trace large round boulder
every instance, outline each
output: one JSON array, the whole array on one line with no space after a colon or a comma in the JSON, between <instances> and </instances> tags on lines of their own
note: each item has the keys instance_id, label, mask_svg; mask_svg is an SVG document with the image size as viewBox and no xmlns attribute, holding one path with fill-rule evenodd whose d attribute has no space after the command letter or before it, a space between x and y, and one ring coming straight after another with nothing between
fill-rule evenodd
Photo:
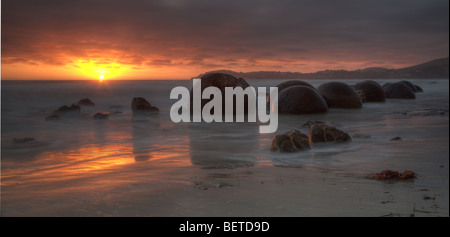
<instances>
[{"instance_id":1,"label":"large round boulder","mask_svg":"<svg viewBox=\"0 0 450 237\"><path fill-rule=\"evenodd\" d=\"M362 108L362 103L361 97L356 91L356 90L345 83L341 82L328 82L319 86L317 89L322 96L326 101L329 108Z\"/></svg>"},{"instance_id":2,"label":"large round boulder","mask_svg":"<svg viewBox=\"0 0 450 237\"><path fill-rule=\"evenodd\" d=\"M218 88L221 92L222 98L222 111L225 115L225 88L228 87L236 88L237 87L241 87L244 89L250 86L243 78L237 78L231 75L223 73L210 73L201 77L201 93L203 93L203 90L209 87L214 87ZM248 99L246 95L244 98L244 112L246 113L248 110ZM201 109L210 101L213 99L201 99ZM190 92L191 94L190 98L191 106L191 111L193 108L193 92L192 88ZM233 113L236 114L236 97L233 100L233 105L234 109Z\"/></svg>"},{"instance_id":3,"label":"large round boulder","mask_svg":"<svg viewBox=\"0 0 450 237\"><path fill-rule=\"evenodd\" d=\"M278 90L278 94L280 94L281 91L289 87L294 86L304 86L309 87L313 89L316 89L309 83L304 81L298 80L290 80L281 83L277 85ZM270 98L271 97L267 96L266 103L267 104L267 108L270 108Z\"/></svg>"},{"instance_id":4,"label":"large round boulder","mask_svg":"<svg viewBox=\"0 0 450 237\"><path fill-rule=\"evenodd\" d=\"M328 108L326 101L322 97L317 90L306 86L292 86L285 89L279 94L278 99L278 113L303 114L310 114L323 113L327 112Z\"/></svg>"},{"instance_id":5,"label":"large round boulder","mask_svg":"<svg viewBox=\"0 0 450 237\"><path fill-rule=\"evenodd\" d=\"M377 82L369 80L365 80L367 81L360 82L354 85L355 90L360 90L364 93L364 97L366 102L384 102L385 100L385 93L383 89Z\"/></svg>"},{"instance_id":6,"label":"large round boulder","mask_svg":"<svg viewBox=\"0 0 450 237\"><path fill-rule=\"evenodd\" d=\"M289 87L294 86L304 86L309 87L315 89L310 83L304 81L298 80L289 80L291 81L286 81L281 83L277 85L278 90L278 94L279 93L283 90Z\"/></svg>"},{"instance_id":7,"label":"large round boulder","mask_svg":"<svg viewBox=\"0 0 450 237\"><path fill-rule=\"evenodd\" d=\"M397 99L415 99L415 95L413 90L410 87L403 83L399 82L395 83L391 83L383 86L386 96L386 98Z\"/></svg>"}]
</instances>

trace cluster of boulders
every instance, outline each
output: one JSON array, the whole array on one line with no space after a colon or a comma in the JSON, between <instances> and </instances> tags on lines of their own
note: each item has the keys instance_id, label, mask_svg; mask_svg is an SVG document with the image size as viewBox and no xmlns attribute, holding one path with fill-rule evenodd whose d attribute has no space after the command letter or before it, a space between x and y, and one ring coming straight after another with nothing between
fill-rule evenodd
<instances>
[{"instance_id":1,"label":"cluster of boulders","mask_svg":"<svg viewBox=\"0 0 450 237\"><path fill-rule=\"evenodd\" d=\"M59 120L61 119L61 117L75 114L79 114L81 110L81 107L86 106L86 107L95 106L94 102L87 98L79 100L76 104L69 105L71 106L64 105L60 107L51 114L45 118L46 121ZM159 111L158 107L153 106L145 99L141 97L133 97L131 104L131 108L134 115L142 115L158 113ZM98 120L103 120L109 118L110 113L96 112L92 117L93 119ZM110 107L115 109L120 108L120 106L115 105ZM111 114L121 113L120 111L116 111Z\"/></svg>"},{"instance_id":2,"label":"cluster of boulders","mask_svg":"<svg viewBox=\"0 0 450 237\"><path fill-rule=\"evenodd\" d=\"M408 81L401 81L393 83L388 83L382 86L378 83L371 80L367 80L351 85L341 82L334 81L324 83L316 88L307 82L299 80L290 80L278 84L278 112L290 114L317 114L327 112L329 108L334 108L357 109L362 108L363 103L372 102L383 102L387 99L411 99L416 97L413 93L422 92L421 88ZM201 79L201 91L210 86L219 88L224 96L225 87L239 87L246 88L250 85L242 78L237 78L231 75L222 73L212 73L204 75ZM202 99L202 108L211 99ZM267 97L267 107L270 108L270 101ZM222 104L226 100L222 98ZM244 105L247 106L247 100ZM191 103L193 97L191 95ZM223 110L226 107L222 106Z\"/></svg>"},{"instance_id":3,"label":"cluster of boulders","mask_svg":"<svg viewBox=\"0 0 450 237\"><path fill-rule=\"evenodd\" d=\"M307 150L313 148L314 144L325 143L333 144L336 143L346 143L351 142L351 138L349 134L335 127L331 126L324 122L320 121L308 121L303 126L309 128L309 133L306 135L297 130L292 130L286 133L278 135L275 135L272 141L271 149L272 151L287 152L291 152Z\"/></svg>"},{"instance_id":4,"label":"cluster of boulders","mask_svg":"<svg viewBox=\"0 0 450 237\"><path fill-rule=\"evenodd\" d=\"M351 85L341 82L327 82L322 84L316 88L307 82L299 80L290 80L278 84L278 112L289 114L313 114L326 113L329 108L334 108L357 109L362 108L363 103L372 102L384 102L388 99L408 99L415 98L414 93L422 92L421 88L408 81L401 81L393 83L388 83L382 86L376 82L371 80L367 80ZM351 138L347 133L324 123L315 122L309 126L309 134L306 135L297 130L293 130L281 135L276 135L273 140L271 150L278 151L298 151L308 149L312 147L314 143L337 143L350 142ZM220 88L223 98L225 87L239 87L246 88L250 85L242 78L237 78L231 75L222 73L211 73L204 75L201 79L201 91L210 86ZM202 99L202 108L211 99ZM271 108L269 96L267 99L267 108ZM224 104L225 99L221 98ZM247 106L247 100L244 105Z\"/></svg>"},{"instance_id":5,"label":"cluster of boulders","mask_svg":"<svg viewBox=\"0 0 450 237\"><path fill-rule=\"evenodd\" d=\"M312 114L325 113L330 108L338 108L355 109L362 108L364 102L385 102L386 99L414 99L417 92L423 92L422 88L406 80L393 83L387 83L382 86L376 82L371 80L364 81L351 85L341 82L326 82L315 88L309 83L299 80L292 80L281 83L277 85L279 94L278 101L278 108L280 113L299 114Z\"/></svg>"}]
</instances>

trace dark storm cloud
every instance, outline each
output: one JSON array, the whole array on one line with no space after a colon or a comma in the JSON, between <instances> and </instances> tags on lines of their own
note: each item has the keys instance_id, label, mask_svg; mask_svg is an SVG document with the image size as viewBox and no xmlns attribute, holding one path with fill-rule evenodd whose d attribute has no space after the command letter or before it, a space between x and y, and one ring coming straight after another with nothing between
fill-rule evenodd
<instances>
[{"instance_id":1,"label":"dark storm cloud","mask_svg":"<svg viewBox=\"0 0 450 237\"><path fill-rule=\"evenodd\" d=\"M317 1L309 0L303 1L273 0L229 1L224 0L214 1L203 0L189 1L176 0L156 1L131 1L97 0L92 1L4 0L2 4L2 56L5 62L22 62L52 64L66 64L68 57L88 57L101 56L101 52L109 52L125 63L137 65L175 65L176 60L186 60L186 65L218 66L205 60L226 60L235 59L244 62L263 60L293 61L298 60L335 61L341 60L390 61L410 61L415 63L448 55L449 5L448 0L379 0L375 1L359 0L334 1L328 0Z\"/></svg>"}]
</instances>

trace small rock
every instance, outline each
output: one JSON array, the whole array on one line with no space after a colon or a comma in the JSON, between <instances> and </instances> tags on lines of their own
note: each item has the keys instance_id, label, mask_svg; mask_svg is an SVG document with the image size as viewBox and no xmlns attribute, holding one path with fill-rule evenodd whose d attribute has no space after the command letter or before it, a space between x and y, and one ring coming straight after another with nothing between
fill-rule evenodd
<instances>
[{"instance_id":1,"label":"small rock","mask_svg":"<svg viewBox=\"0 0 450 237\"><path fill-rule=\"evenodd\" d=\"M80 106L72 104L70 107L65 105L62 106L55 111L57 112L61 112L65 113L66 112L79 112L81 110Z\"/></svg>"},{"instance_id":2,"label":"small rock","mask_svg":"<svg viewBox=\"0 0 450 237\"><path fill-rule=\"evenodd\" d=\"M402 139L403 138L396 136L398 137L391 138L390 141L401 141Z\"/></svg>"},{"instance_id":3,"label":"small rock","mask_svg":"<svg viewBox=\"0 0 450 237\"><path fill-rule=\"evenodd\" d=\"M221 188L229 186L235 186L230 184L224 183L219 183L221 184L217 184L216 187L217 188Z\"/></svg>"},{"instance_id":4,"label":"small rock","mask_svg":"<svg viewBox=\"0 0 450 237\"><path fill-rule=\"evenodd\" d=\"M435 197L425 196L424 195L423 200L435 200Z\"/></svg>"},{"instance_id":5,"label":"small rock","mask_svg":"<svg viewBox=\"0 0 450 237\"><path fill-rule=\"evenodd\" d=\"M292 130L289 132L284 134L278 135L276 135L273 139L271 147L272 152L273 151L286 152L292 152L306 150L311 148L310 146L308 137L297 130Z\"/></svg>"},{"instance_id":6,"label":"small rock","mask_svg":"<svg viewBox=\"0 0 450 237\"><path fill-rule=\"evenodd\" d=\"M145 99L141 97L134 97L132 100L131 107L134 114L139 113L155 113L159 112L159 109L157 107L153 106Z\"/></svg>"},{"instance_id":7,"label":"small rock","mask_svg":"<svg viewBox=\"0 0 450 237\"><path fill-rule=\"evenodd\" d=\"M96 112L93 116L93 119L107 119L109 116L109 114L103 113L98 112L97 114Z\"/></svg>"},{"instance_id":8,"label":"small rock","mask_svg":"<svg viewBox=\"0 0 450 237\"><path fill-rule=\"evenodd\" d=\"M94 104L90 99L86 98L84 99L82 99L78 101L77 105L82 106L95 106L95 102Z\"/></svg>"},{"instance_id":9,"label":"small rock","mask_svg":"<svg viewBox=\"0 0 450 237\"><path fill-rule=\"evenodd\" d=\"M312 126L311 125L309 132L309 140L310 144L323 142L324 143L346 143L351 141L351 137L345 132L334 127L329 126L325 124L316 124Z\"/></svg>"},{"instance_id":10,"label":"small rock","mask_svg":"<svg viewBox=\"0 0 450 237\"><path fill-rule=\"evenodd\" d=\"M21 143L25 143L35 141L35 139L30 137L16 137L14 138L13 139L13 143L19 144Z\"/></svg>"},{"instance_id":11,"label":"small rock","mask_svg":"<svg viewBox=\"0 0 450 237\"><path fill-rule=\"evenodd\" d=\"M199 187L198 185L198 189L206 191L204 190L208 190L208 187L204 185L200 185Z\"/></svg>"}]
</instances>

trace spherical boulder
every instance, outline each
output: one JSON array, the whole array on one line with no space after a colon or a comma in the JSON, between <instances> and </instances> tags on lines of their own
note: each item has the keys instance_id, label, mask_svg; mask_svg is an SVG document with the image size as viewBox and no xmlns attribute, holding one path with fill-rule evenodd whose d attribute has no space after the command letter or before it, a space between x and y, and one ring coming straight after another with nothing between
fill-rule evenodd
<instances>
[{"instance_id":1,"label":"spherical boulder","mask_svg":"<svg viewBox=\"0 0 450 237\"><path fill-rule=\"evenodd\" d=\"M386 95L386 98L395 99L415 99L415 95L412 89L403 83L398 82L396 83L392 83L383 87L384 90Z\"/></svg>"},{"instance_id":2,"label":"spherical boulder","mask_svg":"<svg viewBox=\"0 0 450 237\"><path fill-rule=\"evenodd\" d=\"M319 86L317 89L327 103L329 108L362 108L362 101L360 95L356 92L354 88L351 87L345 83L341 82L328 82Z\"/></svg>"},{"instance_id":3,"label":"spherical boulder","mask_svg":"<svg viewBox=\"0 0 450 237\"><path fill-rule=\"evenodd\" d=\"M285 89L279 94L278 99L278 113L303 114L310 114L323 113L327 112L328 108L326 101L322 97L315 89L305 86L292 86Z\"/></svg>"},{"instance_id":4,"label":"spherical boulder","mask_svg":"<svg viewBox=\"0 0 450 237\"><path fill-rule=\"evenodd\" d=\"M298 80L289 80L291 81L286 81L281 83L277 85L278 89L278 93L279 93L283 90L289 87L294 86L304 86L309 87L315 89L310 83L304 81Z\"/></svg>"},{"instance_id":5,"label":"spherical boulder","mask_svg":"<svg viewBox=\"0 0 450 237\"><path fill-rule=\"evenodd\" d=\"M225 88L228 87L236 88L237 87L241 87L244 89L250 86L243 78L237 78L231 75L223 73L210 73L201 77L201 93L208 87L214 87L218 88L221 92L222 98L222 114L225 114ZM248 109L248 99L246 95L244 98L244 113L247 113ZM210 101L213 99L201 99L201 109ZM191 106L191 111L193 108L193 88L190 92L191 94L190 98ZM234 108L233 113L236 114L236 97L233 100L233 106Z\"/></svg>"},{"instance_id":6,"label":"spherical boulder","mask_svg":"<svg viewBox=\"0 0 450 237\"><path fill-rule=\"evenodd\" d=\"M307 135L301 133L300 131L296 130L291 130L291 131L284 134L278 135L276 135L273 139L271 147L271 151L288 152L293 152L306 150L311 148L309 143L309 139Z\"/></svg>"},{"instance_id":7,"label":"spherical boulder","mask_svg":"<svg viewBox=\"0 0 450 237\"><path fill-rule=\"evenodd\" d=\"M367 81L360 82L354 85L355 90L359 90L363 91L365 100L367 102L384 102L385 100L385 93L383 89L378 83L374 81L366 80Z\"/></svg>"},{"instance_id":8,"label":"spherical boulder","mask_svg":"<svg viewBox=\"0 0 450 237\"><path fill-rule=\"evenodd\" d=\"M278 93L279 95L281 91L289 87L294 86L304 86L309 87L313 89L316 89L309 83L304 81L298 80L290 80L281 83L276 86L278 89ZM267 96L266 103L267 104L267 108L270 108L270 98L271 97Z\"/></svg>"}]
</instances>

